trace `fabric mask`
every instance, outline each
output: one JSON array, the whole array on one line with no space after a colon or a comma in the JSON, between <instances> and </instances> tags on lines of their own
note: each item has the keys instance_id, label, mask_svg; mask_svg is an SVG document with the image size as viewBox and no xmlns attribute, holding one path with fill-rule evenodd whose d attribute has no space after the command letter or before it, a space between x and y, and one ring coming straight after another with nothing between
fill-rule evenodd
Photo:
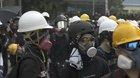
<instances>
[{"instance_id":1,"label":"fabric mask","mask_svg":"<svg viewBox=\"0 0 140 78\"><path fill-rule=\"evenodd\" d=\"M131 69L132 65L132 60L128 58L123 55L119 55L117 63L118 67L122 68L123 69Z\"/></svg>"},{"instance_id":2,"label":"fabric mask","mask_svg":"<svg viewBox=\"0 0 140 78\"><path fill-rule=\"evenodd\" d=\"M127 50L124 52L128 55L130 61L131 60L132 61L132 65L129 60L129 63L128 63L131 67L131 68L135 69L140 70L140 48L136 48L136 49L131 51L129 50L124 49ZM124 59L124 61L125 61L125 60ZM127 61L126 60L126 62L127 62Z\"/></svg>"}]
</instances>

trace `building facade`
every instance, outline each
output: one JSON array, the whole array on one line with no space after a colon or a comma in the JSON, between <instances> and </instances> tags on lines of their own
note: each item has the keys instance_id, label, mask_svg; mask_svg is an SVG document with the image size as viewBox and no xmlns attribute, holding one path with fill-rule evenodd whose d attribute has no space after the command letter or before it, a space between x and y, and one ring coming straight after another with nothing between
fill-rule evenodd
<instances>
[{"instance_id":1,"label":"building facade","mask_svg":"<svg viewBox=\"0 0 140 78\"><path fill-rule=\"evenodd\" d=\"M129 13L133 13L140 12L140 0L124 0L123 4L124 8L124 10L128 11Z\"/></svg>"}]
</instances>

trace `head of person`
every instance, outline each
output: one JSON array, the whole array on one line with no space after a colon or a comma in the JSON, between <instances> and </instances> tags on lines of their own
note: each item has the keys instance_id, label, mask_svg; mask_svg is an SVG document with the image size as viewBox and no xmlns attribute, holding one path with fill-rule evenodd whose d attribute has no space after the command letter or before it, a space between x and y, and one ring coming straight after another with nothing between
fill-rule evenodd
<instances>
[{"instance_id":1,"label":"head of person","mask_svg":"<svg viewBox=\"0 0 140 78\"><path fill-rule=\"evenodd\" d=\"M31 42L29 43L34 44L36 45L41 49L45 51L50 49L52 44L47 37L48 33L46 32L48 28L49 29L53 28L54 27L50 26L40 12L34 11L27 11L29 12L25 12L20 18L18 24L19 24L18 31L19 32L23 33L25 34L24 38L25 36L26 42L24 43Z\"/></svg>"},{"instance_id":2,"label":"head of person","mask_svg":"<svg viewBox=\"0 0 140 78\"><path fill-rule=\"evenodd\" d=\"M111 47L112 47L112 34L115 29L117 26L118 25L115 21L111 20L107 20L103 22L102 22L99 27L99 36L100 44L103 44L101 43L106 42L107 43L106 46Z\"/></svg>"},{"instance_id":3,"label":"head of person","mask_svg":"<svg viewBox=\"0 0 140 78\"><path fill-rule=\"evenodd\" d=\"M17 33L18 27L18 22L20 17L16 17L12 18L12 20L10 22L10 28L11 32L15 33L16 31Z\"/></svg>"},{"instance_id":4,"label":"head of person","mask_svg":"<svg viewBox=\"0 0 140 78\"><path fill-rule=\"evenodd\" d=\"M80 21L81 19L81 18L77 16L72 16L74 17L69 18L69 23L75 22L76 21Z\"/></svg>"},{"instance_id":5,"label":"head of person","mask_svg":"<svg viewBox=\"0 0 140 78\"><path fill-rule=\"evenodd\" d=\"M55 19L55 28L59 31L66 31L66 30L68 26L68 21L67 17L61 14L62 15L58 15Z\"/></svg>"},{"instance_id":6,"label":"head of person","mask_svg":"<svg viewBox=\"0 0 140 78\"><path fill-rule=\"evenodd\" d=\"M99 17L99 19L97 21L97 26L100 26L101 23L109 19L109 18L105 16L103 16Z\"/></svg>"},{"instance_id":7,"label":"head of person","mask_svg":"<svg viewBox=\"0 0 140 78\"><path fill-rule=\"evenodd\" d=\"M76 21L71 23L70 22L69 30L68 28L68 33L70 40L70 41L74 46L74 47L78 48L81 52L81 54L86 55L87 55L87 50L92 47L93 47L95 43L94 38L93 29L91 24L87 22L81 21Z\"/></svg>"},{"instance_id":8,"label":"head of person","mask_svg":"<svg viewBox=\"0 0 140 78\"><path fill-rule=\"evenodd\" d=\"M110 14L109 19L111 19L115 21L117 21L117 17L113 15L111 15Z\"/></svg>"},{"instance_id":9,"label":"head of person","mask_svg":"<svg viewBox=\"0 0 140 78\"><path fill-rule=\"evenodd\" d=\"M115 47L116 51L116 52L118 55L118 63L117 61L118 67L119 67L123 69L130 70L138 70L139 72L140 68L140 58L139 60L140 56L140 29L137 27L132 25L131 23L127 22L122 22L124 23L119 23L116 29L114 30L113 35L113 46Z\"/></svg>"}]
</instances>

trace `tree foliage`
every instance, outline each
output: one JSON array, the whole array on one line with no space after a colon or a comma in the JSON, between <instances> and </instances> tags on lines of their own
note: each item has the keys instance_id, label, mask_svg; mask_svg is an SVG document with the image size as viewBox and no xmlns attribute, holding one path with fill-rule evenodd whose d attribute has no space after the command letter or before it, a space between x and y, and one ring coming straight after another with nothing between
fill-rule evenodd
<instances>
[{"instance_id":1,"label":"tree foliage","mask_svg":"<svg viewBox=\"0 0 140 78\"><path fill-rule=\"evenodd\" d=\"M119 14L123 11L123 5L122 4L123 0L108 0L108 3L110 14L116 14L114 15Z\"/></svg>"},{"instance_id":2,"label":"tree foliage","mask_svg":"<svg viewBox=\"0 0 140 78\"><path fill-rule=\"evenodd\" d=\"M124 1L122 0L108 0L108 7L110 14L115 14L115 15L120 13L121 11L122 13L123 7L122 2ZM98 13L103 14L101 15L105 14L105 2L107 1L103 0L96 0L95 3L95 9L97 12Z\"/></svg>"},{"instance_id":3,"label":"tree foliage","mask_svg":"<svg viewBox=\"0 0 140 78\"><path fill-rule=\"evenodd\" d=\"M56 14L60 13L58 12L63 12L65 10L65 6L64 5L63 0L22 0L22 9L23 13L30 10L34 10L42 12L47 11L49 13L50 13L51 16L56 16Z\"/></svg>"}]
</instances>

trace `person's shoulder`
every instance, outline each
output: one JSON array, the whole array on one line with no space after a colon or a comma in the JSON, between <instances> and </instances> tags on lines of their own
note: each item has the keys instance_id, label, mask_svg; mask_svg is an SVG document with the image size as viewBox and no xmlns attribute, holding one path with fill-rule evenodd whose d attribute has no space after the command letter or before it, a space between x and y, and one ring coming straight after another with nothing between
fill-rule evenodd
<instances>
[{"instance_id":1,"label":"person's shoulder","mask_svg":"<svg viewBox=\"0 0 140 78\"><path fill-rule=\"evenodd\" d=\"M107 62L102 58L98 56L95 56L93 62L95 62L96 65L98 65L99 69L105 69L109 70L109 68Z\"/></svg>"},{"instance_id":2,"label":"person's shoulder","mask_svg":"<svg viewBox=\"0 0 140 78\"><path fill-rule=\"evenodd\" d=\"M93 59L99 63L106 64L108 63L102 58L98 56L95 56Z\"/></svg>"},{"instance_id":3,"label":"person's shoulder","mask_svg":"<svg viewBox=\"0 0 140 78\"><path fill-rule=\"evenodd\" d=\"M128 77L125 71L121 69L116 69L118 70L115 70L101 77L102 78L128 78Z\"/></svg>"},{"instance_id":4,"label":"person's shoulder","mask_svg":"<svg viewBox=\"0 0 140 78\"><path fill-rule=\"evenodd\" d=\"M37 68L41 65L38 63L40 63L37 59L37 58L30 56L25 56L24 58L20 59L19 63L21 66L22 67L29 67L33 68L36 67L34 68L38 67Z\"/></svg>"}]
</instances>

